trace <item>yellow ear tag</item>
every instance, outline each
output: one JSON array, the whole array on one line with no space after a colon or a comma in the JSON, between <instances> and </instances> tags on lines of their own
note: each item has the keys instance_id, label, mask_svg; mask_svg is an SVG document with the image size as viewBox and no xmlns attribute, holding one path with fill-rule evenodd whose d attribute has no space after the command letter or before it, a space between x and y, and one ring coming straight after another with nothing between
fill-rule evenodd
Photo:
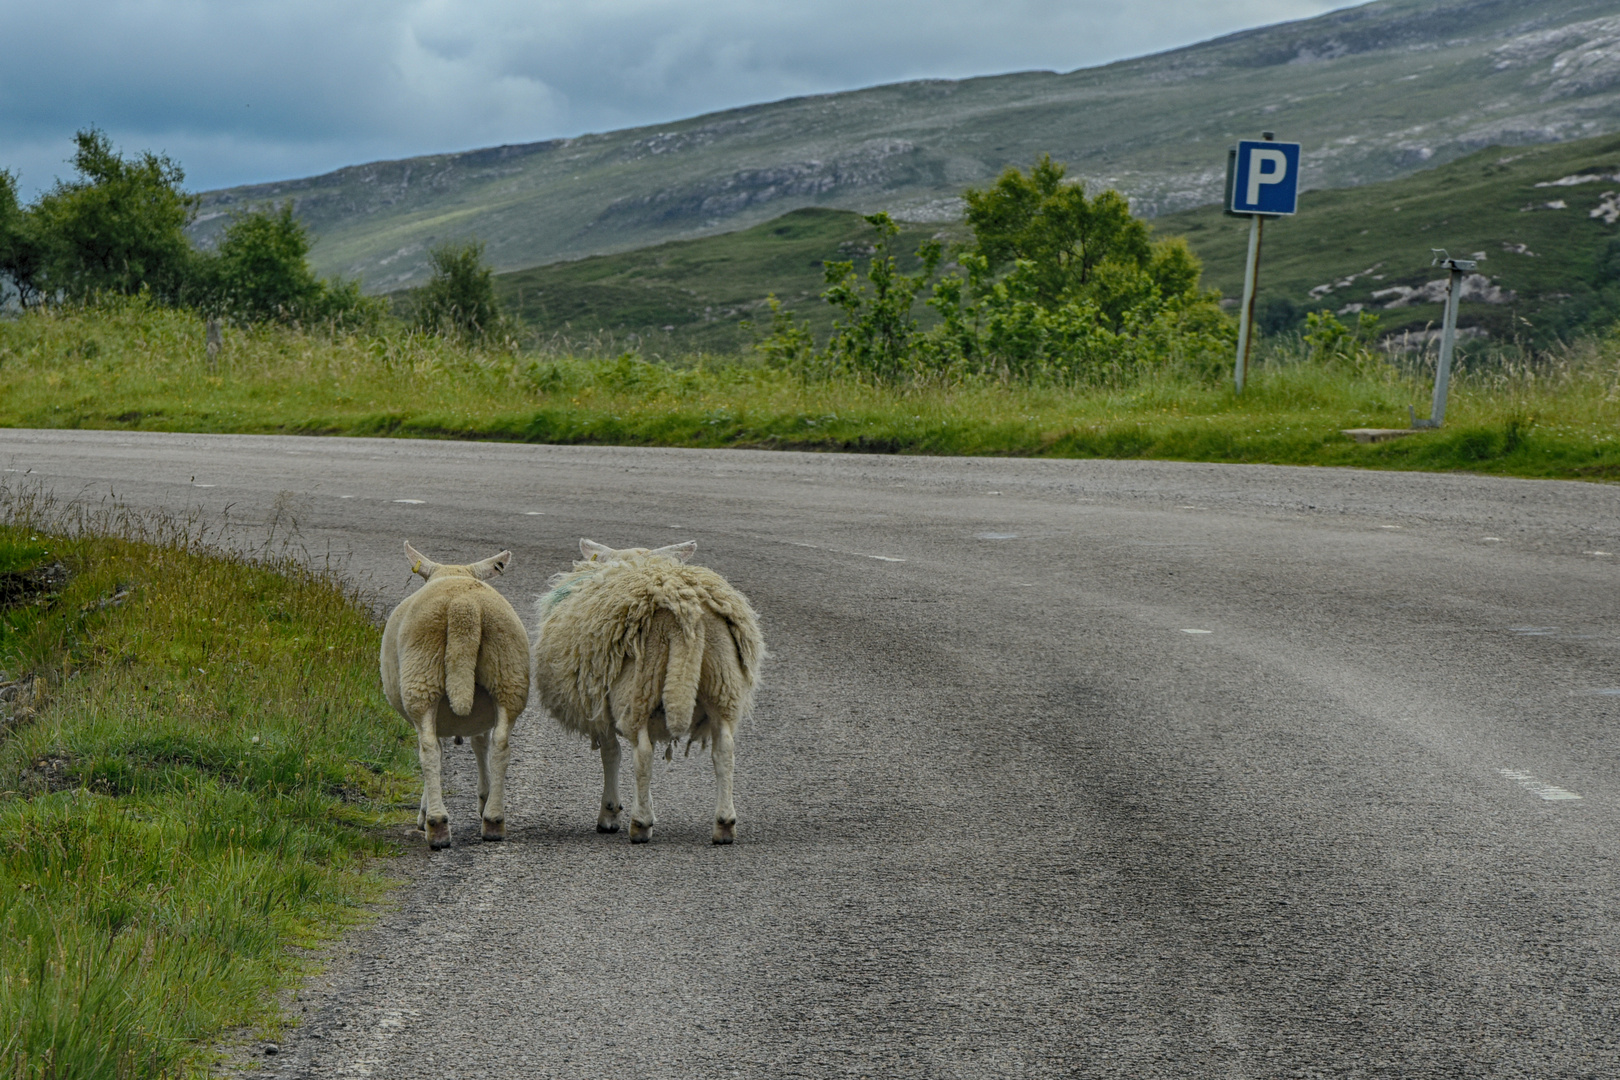
<instances>
[{"instance_id":1,"label":"yellow ear tag","mask_svg":"<svg viewBox=\"0 0 1620 1080\"><path fill-rule=\"evenodd\" d=\"M598 556L597 553L592 553L589 561L596 561Z\"/></svg>"},{"instance_id":2,"label":"yellow ear tag","mask_svg":"<svg viewBox=\"0 0 1620 1080\"><path fill-rule=\"evenodd\" d=\"M413 564L412 571L414 573L418 573L420 569L421 564L420 559Z\"/></svg>"}]
</instances>

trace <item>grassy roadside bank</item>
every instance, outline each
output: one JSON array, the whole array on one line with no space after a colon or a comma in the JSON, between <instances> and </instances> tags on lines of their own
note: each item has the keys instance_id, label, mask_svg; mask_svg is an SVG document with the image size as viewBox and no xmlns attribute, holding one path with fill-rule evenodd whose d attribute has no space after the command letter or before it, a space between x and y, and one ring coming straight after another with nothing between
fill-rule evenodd
<instances>
[{"instance_id":1,"label":"grassy roadside bank","mask_svg":"<svg viewBox=\"0 0 1620 1080\"><path fill-rule=\"evenodd\" d=\"M1453 382L1446 429L1372 447L1350 443L1340 429L1360 426L1405 427L1408 404L1427 414L1430 382L1386 363L1330 366L1301 362L1284 348L1260 359L1244 397L1184 375L1145 376L1122 387L1079 390L984 386L889 388L842 382L804 384L781 371L735 363L665 366L627 356L595 360L470 352L435 338L332 338L283 330L229 331L216 368L207 366L202 326L193 316L134 303L113 309L56 311L0 322L0 424L9 426L214 432L373 435L629 445L745 447L899 453L1134 458L1415 469L1456 469L1515 476L1603 479L1620 476L1620 340L1593 340L1530 363L1465 362Z\"/></svg>"},{"instance_id":2,"label":"grassy roadside bank","mask_svg":"<svg viewBox=\"0 0 1620 1080\"><path fill-rule=\"evenodd\" d=\"M0 660L11 686L0 724L0 1075L19 1078L205 1076L208 1046L226 1030L274 1023L275 993L301 971L290 945L313 944L353 920L386 886L366 861L389 848L380 830L412 767L399 726L375 687L376 628L338 584L288 562L221 555L178 527L69 517L38 504L11 499L0 532Z\"/></svg>"}]
</instances>

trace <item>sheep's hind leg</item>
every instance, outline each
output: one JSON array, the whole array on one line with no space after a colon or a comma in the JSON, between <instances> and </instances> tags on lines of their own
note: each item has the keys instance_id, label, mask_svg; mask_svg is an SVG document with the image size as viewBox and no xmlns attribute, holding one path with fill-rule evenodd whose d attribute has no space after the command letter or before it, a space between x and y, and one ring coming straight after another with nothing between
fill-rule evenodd
<instances>
[{"instance_id":1,"label":"sheep's hind leg","mask_svg":"<svg viewBox=\"0 0 1620 1080\"><path fill-rule=\"evenodd\" d=\"M470 737L478 769L478 803L480 816L483 817L490 795L490 765L489 760L490 732L483 732Z\"/></svg>"},{"instance_id":2,"label":"sheep's hind leg","mask_svg":"<svg viewBox=\"0 0 1620 1080\"><path fill-rule=\"evenodd\" d=\"M449 847L451 843L448 815L443 801L441 772L442 762L440 741L436 736L436 721L437 701L425 710L417 722L419 758L422 772L424 790L419 816L419 826L427 831L430 848L437 850Z\"/></svg>"},{"instance_id":3,"label":"sheep's hind leg","mask_svg":"<svg viewBox=\"0 0 1620 1080\"><path fill-rule=\"evenodd\" d=\"M630 839L632 843L645 843L649 841L652 828L655 822L650 791L650 780L653 756L653 748L648 730L644 725L638 730L634 756L636 792L636 800L631 812Z\"/></svg>"},{"instance_id":4,"label":"sheep's hind leg","mask_svg":"<svg viewBox=\"0 0 1620 1080\"><path fill-rule=\"evenodd\" d=\"M487 786L487 799L481 792L480 807L482 822L482 839L486 841L500 841L505 839L504 785L510 754L509 738L512 722L506 710L497 706L497 721L493 731L475 737L475 748L482 742L488 745L487 771L484 767L484 755L480 755L481 773L481 787Z\"/></svg>"},{"instance_id":5,"label":"sheep's hind leg","mask_svg":"<svg viewBox=\"0 0 1620 1080\"><path fill-rule=\"evenodd\" d=\"M618 784L621 750L617 734L611 731L599 740L603 774L603 790L596 829L600 833L617 833L620 828L619 816L623 808L619 799Z\"/></svg>"},{"instance_id":6,"label":"sheep's hind leg","mask_svg":"<svg viewBox=\"0 0 1620 1080\"><path fill-rule=\"evenodd\" d=\"M717 785L717 799L714 828L711 837L713 845L727 845L735 842L736 815L732 796L734 761L734 724L717 723L712 750L712 759Z\"/></svg>"}]
</instances>

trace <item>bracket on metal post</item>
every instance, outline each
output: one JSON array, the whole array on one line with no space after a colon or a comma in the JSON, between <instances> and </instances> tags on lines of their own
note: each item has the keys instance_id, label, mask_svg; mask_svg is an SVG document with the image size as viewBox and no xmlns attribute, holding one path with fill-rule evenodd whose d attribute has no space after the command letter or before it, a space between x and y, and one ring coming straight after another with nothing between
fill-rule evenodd
<instances>
[{"instance_id":1,"label":"bracket on metal post","mask_svg":"<svg viewBox=\"0 0 1620 1080\"><path fill-rule=\"evenodd\" d=\"M1408 406L1412 427L1429 429L1442 427L1448 395L1450 371L1454 352L1457 316L1463 277L1477 267L1476 260L1451 258L1445 249L1431 249L1434 256L1430 266L1441 266L1449 270L1448 289L1430 418L1422 421L1416 417L1414 408Z\"/></svg>"}]
</instances>

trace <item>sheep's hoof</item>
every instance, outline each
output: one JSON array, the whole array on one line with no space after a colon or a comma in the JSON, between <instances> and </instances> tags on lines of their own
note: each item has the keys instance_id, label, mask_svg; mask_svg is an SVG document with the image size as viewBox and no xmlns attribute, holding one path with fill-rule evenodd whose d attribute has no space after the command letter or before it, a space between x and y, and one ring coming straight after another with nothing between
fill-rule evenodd
<instances>
[{"instance_id":1,"label":"sheep's hoof","mask_svg":"<svg viewBox=\"0 0 1620 1080\"><path fill-rule=\"evenodd\" d=\"M651 825L633 821L630 826L629 835L631 843L636 844L649 843L651 836Z\"/></svg>"},{"instance_id":2,"label":"sheep's hoof","mask_svg":"<svg viewBox=\"0 0 1620 1080\"><path fill-rule=\"evenodd\" d=\"M599 818L596 827L596 832L604 834L614 834L620 832L620 826L617 819Z\"/></svg>"},{"instance_id":3,"label":"sheep's hoof","mask_svg":"<svg viewBox=\"0 0 1620 1080\"><path fill-rule=\"evenodd\" d=\"M716 819L711 839L714 845L729 845L735 843L736 820L724 821Z\"/></svg>"},{"instance_id":4,"label":"sheep's hoof","mask_svg":"<svg viewBox=\"0 0 1620 1080\"><path fill-rule=\"evenodd\" d=\"M485 841L504 841L506 833L504 819L496 820L483 819L481 838Z\"/></svg>"},{"instance_id":5,"label":"sheep's hoof","mask_svg":"<svg viewBox=\"0 0 1620 1080\"><path fill-rule=\"evenodd\" d=\"M451 847L451 838L448 820L436 822L429 822L427 830L430 849L435 850L445 849Z\"/></svg>"}]
</instances>

